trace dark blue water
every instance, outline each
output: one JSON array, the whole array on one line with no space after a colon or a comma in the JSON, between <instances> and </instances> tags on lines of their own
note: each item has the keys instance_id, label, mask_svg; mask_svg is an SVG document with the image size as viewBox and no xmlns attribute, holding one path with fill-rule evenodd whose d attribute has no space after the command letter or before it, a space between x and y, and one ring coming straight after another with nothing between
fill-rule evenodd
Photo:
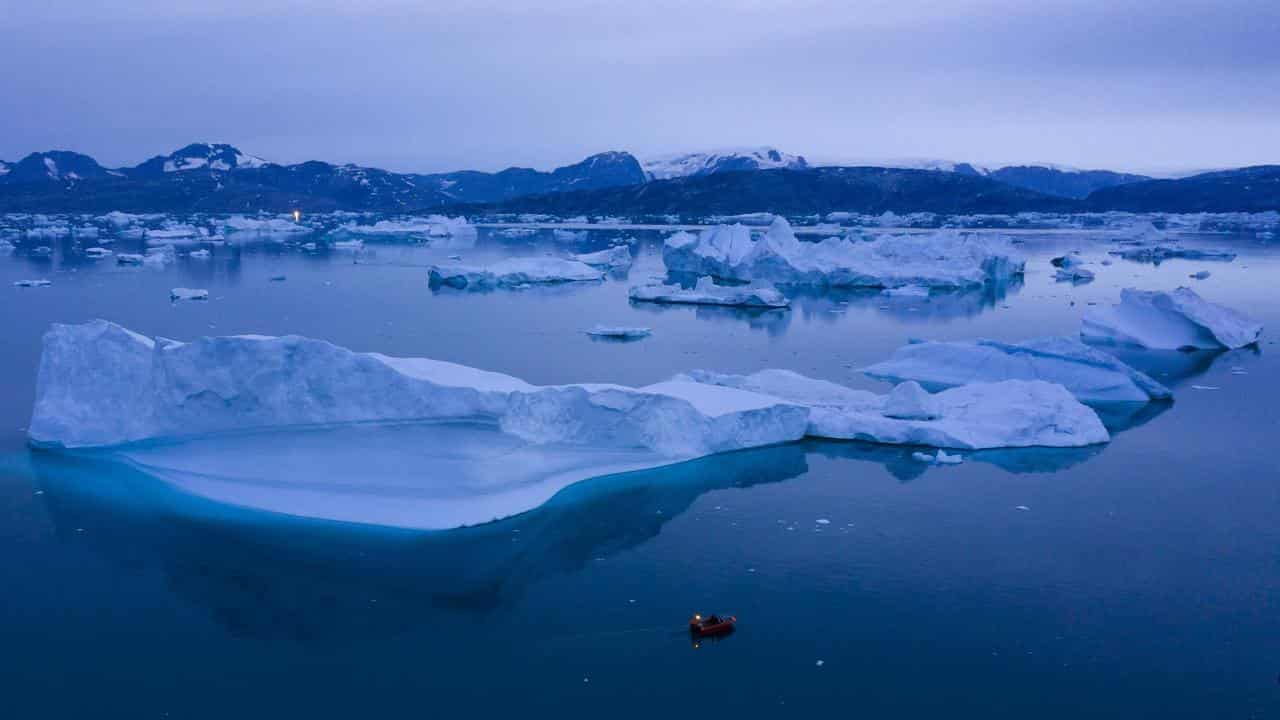
<instances>
[{"instance_id":1,"label":"dark blue water","mask_svg":"<svg viewBox=\"0 0 1280 720\"><path fill-rule=\"evenodd\" d=\"M1234 263L1167 262L1157 267L1118 261L1085 286L1055 284L1046 259L1068 248L1103 252L1088 236L1027 236L1028 276L1019 287L906 305L859 294L800 297L788 314L628 306L626 288L660 269L650 234L630 275L595 286L478 294L430 291L424 265L454 253L471 259L562 250L548 237L498 241L484 234L475 250L383 245L366 257L271 243L218 247L209 262L184 259L161 271L86 260L64 241L49 260L19 252L0 261L0 374L0 718L470 716L790 716L817 713L879 717L1270 717L1280 715L1280 474L1277 364L1269 333L1259 349L1216 355L1158 355L1133 360L1176 388L1173 406L1110 422L1118 431L1107 447L977 453L955 468L918 465L907 450L850 443L807 443L749 451L575 485L534 511L497 523L444 533L415 533L288 518L207 503L120 465L27 451L24 444L41 334L49 324L105 317L147 334L181 338L247 332L314 335L357 350L435 357L514 374L536 383L603 381L645 384L694 367L740 372L776 366L874 389L853 370L883 358L910 337L1014 339L1075 331L1086 302L1114 302L1124 285L1167 290L1183 283L1280 328L1279 253L1250 238L1211 238L1242 253ZM725 640L694 647L682 626L692 611L736 613L741 629ZM596 323L648 325L654 336L636 343L594 343L580 332ZM169 303L175 285L210 289L208 303ZM15 290L13 279L50 277L50 288ZM580 249L596 249L618 235L601 233ZM1186 277L1204 267L1214 274L1200 283Z\"/></svg>"}]
</instances>

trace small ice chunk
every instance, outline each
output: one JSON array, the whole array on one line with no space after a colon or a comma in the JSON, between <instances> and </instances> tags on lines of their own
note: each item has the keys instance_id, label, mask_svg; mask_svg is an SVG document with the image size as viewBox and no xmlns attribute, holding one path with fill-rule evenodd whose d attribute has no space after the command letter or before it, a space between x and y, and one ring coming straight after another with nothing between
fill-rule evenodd
<instances>
[{"instance_id":1,"label":"small ice chunk","mask_svg":"<svg viewBox=\"0 0 1280 720\"><path fill-rule=\"evenodd\" d=\"M179 287L171 289L170 299L175 301L182 300L208 300L209 294L207 289L199 289Z\"/></svg>"},{"instance_id":2,"label":"small ice chunk","mask_svg":"<svg viewBox=\"0 0 1280 720\"><path fill-rule=\"evenodd\" d=\"M650 328L644 327L610 326L597 325L585 332L592 337L600 337L620 339L638 339L646 337L651 334Z\"/></svg>"},{"instance_id":3,"label":"small ice chunk","mask_svg":"<svg viewBox=\"0 0 1280 720\"><path fill-rule=\"evenodd\" d=\"M1211 274L1208 270L1202 270L1196 272L1189 275L1190 278L1199 280L1203 280L1209 278Z\"/></svg>"},{"instance_id":4,"label":"small ice chunk","mask_svg":"<svg viewBox=\"0 0 1280 720\"><path fill-rule=\"evenodd\" d=\"M211 255L210 251L206 249L196 249L187 254L190 259L202 260L209 259Z\"/></svg>"},{"instance_id":5,"label":"small ice chunk","mask_svg":"<svg viewBox=\"0 0 1280 720\"><path fill-rule=\"evenodd\" d=\"M85 255L91 258L102 258L107 257L113 254L112 251L106 248L98 247L89 247L84 250Z\"/></svg>"},{"instance_id":6,"label":"small ice chunk","mask_svg":"<svg viewBox=\"0 0 1280 720\"><path fill-rule=\"evenodd\" d=\"M43 287L47 287L51 285L51 281L44 279L28 279L24 280L18 280L13 283L15 287L32 288Z\"/></svg>"}]
</instances>

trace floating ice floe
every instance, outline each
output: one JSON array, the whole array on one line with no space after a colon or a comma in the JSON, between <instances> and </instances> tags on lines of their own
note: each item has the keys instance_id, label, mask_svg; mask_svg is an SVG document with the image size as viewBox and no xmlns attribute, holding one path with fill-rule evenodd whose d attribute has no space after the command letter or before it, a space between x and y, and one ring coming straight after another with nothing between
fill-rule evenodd
<instances>
[{"instance_id":1,"label":"floating ice floe","mask_svg":"<svg viewBox=\"0 0 1280 720\"><path fill-rule=\"evenodd\" d=\"M629 248L623 244L600 251L573 255L572 259L594 267L598 267L610 269L625 269L630 267L632 263L632 258Z\"/></svg>"},{"instance_id":2,"label":"floating ice floe","mask_svg":"<svg viewBox=\"0 0 1280 720\"><path fill-rule=\"evenodd\" d=\"M1192 279L1202 280L1207 279L1211 276L1210 272L1206 270L1202 270L1191 274L1188 276Z\"/></svg>"},{"instance_id":3,"label":"floating ice floe","mask_svg":"<svg viewBox=\"0 0 1280 720\"><path fill-rule=\"evenodd\" d=\"M373 353L358 353L314 339L249 335L205 338L186 343L148 338L102 320L76 325L56 324L45 334L29 436L37 444L68 447L107 446L140 440L253 429L382 421L482 420L497 423L503 431L531 442L643 448L667 457L682 458L799 439L804 434L808 411L799 405L752 392L689 382L670 381L639 388L600 384L537 387L513 377L426 358L395 358Z\"/></svg>"},{"instance_id":4,"label":"floating ice floe","mask_svg":"<svg viewBox=\"0 0 1280 720\"><path fill-rule=\"evenodd\" d=\"M29 254L34 256L45 257L53 255L53 248L47 245L35 246L29 250Z\"/></svg>"},{"instance_id":5,"label":"floating ice floe","mask_svg":"<svg viewBox=\"0 0 1280 720\"><path fill-rule=\"evenodd\" d=\"M432 286L443 285L456 288L485 289L533 284L550 284L597 281L602 280L604 276L600 270L578 261L543 257L505 259L488 266L475 266L459 264L434 265L429 268L429 279Z\"/></svg>"},{"instance_id":6,"label":"floating ice floe","mask_svg":"<svg viewBox=\"0 0 1280 720\"><path fill-rule=\"evenodd\" d=\"M715 285L710 277L699 278L694 289L684 289L677 285L653 284L632 287L629 292L631 301L667 304L683 304L729 306L762 309L780 309L789 307L790 303L777 289L770 286L744 286L728 287Z\"/></svg>"},{"instance_id":7,"label":"floating ice floe","mask_svg":"<svg viewBox=\"0 0 1280 720\"><path fill-rule=\"evenodd\" d=\"M1081 336L1088 342L1104 344L1129 345L1154 349L1175 349L1194 348L1207 349L1238 348L1256 343L1262 331L1262 323L1233 309L1204 300L1190 288L1181 287L1172 292L1144 291L1131 288L1122 290L1120 304L1113 306L1095 306L1087 309L1082 320Z\"/></svg>"},{"instance_id":8,"label":"floating ice floe","mask_svg":"<svg viewBox=\"0 0 1280 720\"><path fill-rule=\"evenodd\" d=\"M809 407L808 435L812 437L868 441L876 443L971 449L1043 446L1048 447L1079 447L1109 441L1110 435L1095 412L1078 401L1063 386L1038 380L1007 380L999 382L969 384L929 395L927 399L896 397L853 389L785 370L771 369L744 376L697 371L676 377L768 395ZM891 417L905 412L918 418ZM918 392L913 388L902 395L913 396Z\"/></svg>"},{"instance_id":9,"label":"floating ice floe","mask_svg":"<svg viewBox=\"0 0 1280 720\"><path fill-rule=\"evenodd\" d=\"M206 289L184 288L180 287L171 289L170 299L175 301L182 300L208 300L209 294Z\"/></svg>"},{"instance_id":10,"label":"floating ice floe","mask_svg":"<svg viewBox=\"0 0 1280 720\"><path fill-rule=\"evenodd\" d=\"M868 241L855 241L832 237L816 243L799 241L785 219L777 216L761 239L753 241L750 229L741 225L719 226L698 234L678 233L666 239L662 255L668 271L712 276L733 281L766 281L781 285L836 287L893 288L905 286L940 288L965 288L1006 281L1023 272L1024 262L1004 239L966 235L954 230L928 234L886 237Z\"/></svg>"},{"instance_id":11,"label":"floating ice floe","mask_svg":"<svg viewBox=\"0 0 1280 720\"><path fill-rule=\"evenodd\" d=\"M179 239L192 239L207 236L207 229L187 224L175 224L163 228L146 230L145 236L149 243L154 242L161 242L165 243Z\"/></svg>"},{"instance_id":12,"label":"floating ice floe","mask_svg":"<svg viewBox=\"0 0 1280 720\"><path fill-rule=\"evenodd\" d=\"M439 238L461 236L474 237L477 229L463 217L452 218L442 215L432 215L425 218L412 218L404 220L382 220L370 225L362 225L352 222L341 225L334 233L362 236L392 238L399 237L412 237Z\"/></svg>"},{"instance_id":13,"label":"floating ice floe","mask_svg":"<svg viewBox=\"0 0 1280 720\"><path fill-rule=\"evenodd\" d=\"M121 253L116 255L117 264L122 265L142 265L145 259L143 255L132 253Z\"/></svg>"},{"instance_id":14,"label":"floating ice floe","mask_svg":"<svg viewBox=\"0 0 1280 720\"><path fill-rule=\"evenodd\" d=\"M99 258L103 258L113 255L112 251L106 248L98 247L89 247L84 250L84 254L89 257L97 259Z\"/></svg>"},{"instance_id":15,"label":"floating ice floe","mask_svg":"<svg viewBox=\"0 0 1280 720\"><path fill-rule=\"evenodd\" d=\"M15 287L29 288L46 287L50 286L52 282L46 279L28 279L26 280L18 280L13 283Z\"/></svg>"},{"instance_id":16,"label":"floating ice floe","mask_svg":"<svg viewBox=\"0 0 1280 720\"><path fill-rule=\"evenodd\" d=\"M189 258L199 260L205 260L211 257L210 251L206 249L196 249L187 254Z\"/></svg>"},{"instance_id":17,"label":"floating ice floe","mask_svg":"<svg viewBox=\"0 0 1280 720\"><path fill-rule=\"evenodd\" d=\"M646 337L651 334L651 329L646 327L610 326L597 325L585 332L592 337L597 337L619 339L638 339Z\"/></svg>"},{"instance_id":18,"label":"floating ice floe","mask_svg":"<svg viewBox=\"0 0 1280 720\"><path fill-rule=\"evenodd\" d=\"M1072 338L1046 337L1017 343L983 340L968 342L919 342L902 346L887 360L865 368L862 372L870 377L896 383L912 380L931 390L946 389L978 382L996 382L1004 380L1041 380L1062 385L1080 401L1088 403L1139 402L1167 399L1173 395L1168 388L1109 354Z\"/></svg>"},{"instance_id":19,"label":"floating ice floe","mask_svg":"<svg viewBox=\"0 0 1280 720\"><path fill-rule=\"evenodd\" d=\"M563 243L575 243L583 241L587 238L587 231L581 231L578 232L556 228L553 232L553 238L556 242Z\"/></svg>"},{"instance_id":20,"label":"floating ice floe","mask_svg":"<svg viewBox=\"0 0 1280 720\"><path fill-rule=\"evenodd\" d=\"M222 220L220 226L227 233L276 234L299 234L312 232L313 228L296 223L283 217L271 217L267 218L232 215Z\"/></svg>"},{"instance_id":21,"label":"floating ice floe","mask_svg":"<svg viewBox=\"0 0 1280 720\"><path fill-rule=\"evenodd\" d=\"M353 251L357 251L363 249L364 245L364 241L357 239L351 240L339 240L331 243L331 247L336 250Z\"/></svg>"}]
</instances>

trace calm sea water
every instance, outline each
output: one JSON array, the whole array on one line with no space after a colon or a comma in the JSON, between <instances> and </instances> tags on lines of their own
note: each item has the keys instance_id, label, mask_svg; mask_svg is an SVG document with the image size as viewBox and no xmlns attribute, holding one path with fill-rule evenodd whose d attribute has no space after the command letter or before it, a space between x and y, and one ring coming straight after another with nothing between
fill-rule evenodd
<instances>
[{"instance_id":1,"label":"calm sea water","mask_svg":"<svg viewBox=\"0 0 1280 720\"><path fill-rule=\"evenodd\" d=\"M597 381L643 384L695 367L740 372L779 366L865 388L884 388L855 374L913 337L1014 339L1075 332L1087 302L1114 302L1123 286L1166 290L1184 284L1280 328L1280 252L1251 237L1200 238L1241 253L1233 263L1171 261L1155 266L1117 260L1087 286L1055 284L1047 259L1070 248L1100 260L1106 248L1089 235L1025 235L1026 282L1002 291L902 303L860 293L805 296L786 314L628 305L627 286L661 271L656 234L640 233L635 268L600 285L483 293L432 292L424 266L457 253L470 260L567 250L547 233L519 240L483 233L475 249L373 244L363 257L268 242L214 248L212 258L154 270L85 259L62 241L51 258L32 257L26 245L0 260L0 637L0 718L499 717L795 716L816 713L896 718L1269 717L1280 715L1280 457L1276 450L1280 368L1269 330L1259 350L1127 357L1176 389L1173 406L1110 422L1118 431L1109 446L1079 450L978 453L957 467L929 467L911 461L909 449L815 442L743 452L575 485L539 509L495 524L441 533L396 531L247 512L186 496L131 470L27 451L25 443L41 335L50 323L107 318L144 333L179 338L248 332L315 336L355 349L452 360L545 383ZM736 613L741 629L725 640L694 647L683 627L692 611ZM593 342L581 332L595 323L649 325L654 336L636 343ZM209 288L206 303L169 303L174 286ZM572 249L599 249L622 233L599 232ZM12 280L52 278L52 288L16 289Z\"/></svg>"}]
</instances>

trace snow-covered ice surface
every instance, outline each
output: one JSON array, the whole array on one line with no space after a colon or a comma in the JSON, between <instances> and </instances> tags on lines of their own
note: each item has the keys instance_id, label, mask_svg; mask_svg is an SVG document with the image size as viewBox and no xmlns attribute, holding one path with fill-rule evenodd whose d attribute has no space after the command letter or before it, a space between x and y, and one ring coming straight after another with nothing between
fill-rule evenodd
<instances>
[{"instance_id":1,"label":"snow-covered ice surface","mask_svg":"<svg viewBox=\"0 0 1280 720\"><path fill-rule=\"evenodd\" d=\"M1172 349L1195 348L1203 349L1240 348L1257 342L1262 331L1262 323L1236 310L1207 301L1189 288L1181 287L1171 292L1123 289L1119 305L1090 307L1084 314L1080 333L1086 341L1100 344L1131 345L1154 349Z\"/></svg>"},{"instance_id":2,"label":"snow-covered ice surface","mask_svg":"<svg viewBox=\"0 0 1280 720\"><path fill-rule=\"evenodd\" d=\"M717 286L710 277L701 277L693 289L686 289L677 285L651 284L632 287L629 292L631 301L664 304L683 304L725 306L764 309L781 309L789 307L790 303L776 288L765 286Z\"/></svg>"},{"instance_id":3,"label":"snow-covered ice surface","mask_svg":"<svg viewBox=\"0 0 1280 720\"><path fill-rule=\"evenodd\" d=\"M434 265L429 268L429 282L433 285L443 285L456 288L478 290L526 285L600 281L604 276L600 270L577 260L542 257L504 259L489 266L477 266L458 263Z\"/></svg>"},{"instance_id":4,"label":"snow-covered ice surface","mask_svg":"<svg viewBox=\"0 0 1280 720\"><path fill-rule=\"evenodd\" d=\"M753 239L751 229L742 225L719 226L695 235L686 232L670 236L664 245L663 258L668 270L743 282L764 281L785 285L843 288L894 288L908 286L942 288L968 288L1006 281L1023 272L1024 262L1009 243L999 238L967 236L955 231L890 237L867 241L831 237L816 243L799 241L790 225L783 217L775 217L767 231L757 240Z\"/></svg>"},{"instance_id":5,"label":"snow-covered ice surface","mask_svg":"<svg viewBox=\"0 0 1280 720\"><path fill-rule=\"evenodd\" d=\"M884 395L848 388L828 381L810 378L788 370L765 370L749 375L733 375L697 370L680 378L778 397L810 408L808 435L820 438L868 441L878 443L969 449L1026 447L1078 447L1109 441L1110 435L1095 412L1075 399L1063 386L1038 380L1007 380L999 382L969 384L922 397L914 387Z\"/></svg>"},{"instance_id":6,"label":"snow-covered ice surface","mask_svg":"<svg viewBox=\"0 0 1280 720\"><path fill-rule=\"evenodd\" d=\"M1172 392L1160 383L1127 365L1112 355L1071 338L1047 337L1015 343L986 340L966 342L917 342L900 347L890 359L867 367L862 372L873 378L898 383L912 379L935 391L976 382L997 382L1003 380L1042 380L1062 385L1078 399L1087 403L1142 402L1172 398Z\"/></svg>"}]
</instances>

